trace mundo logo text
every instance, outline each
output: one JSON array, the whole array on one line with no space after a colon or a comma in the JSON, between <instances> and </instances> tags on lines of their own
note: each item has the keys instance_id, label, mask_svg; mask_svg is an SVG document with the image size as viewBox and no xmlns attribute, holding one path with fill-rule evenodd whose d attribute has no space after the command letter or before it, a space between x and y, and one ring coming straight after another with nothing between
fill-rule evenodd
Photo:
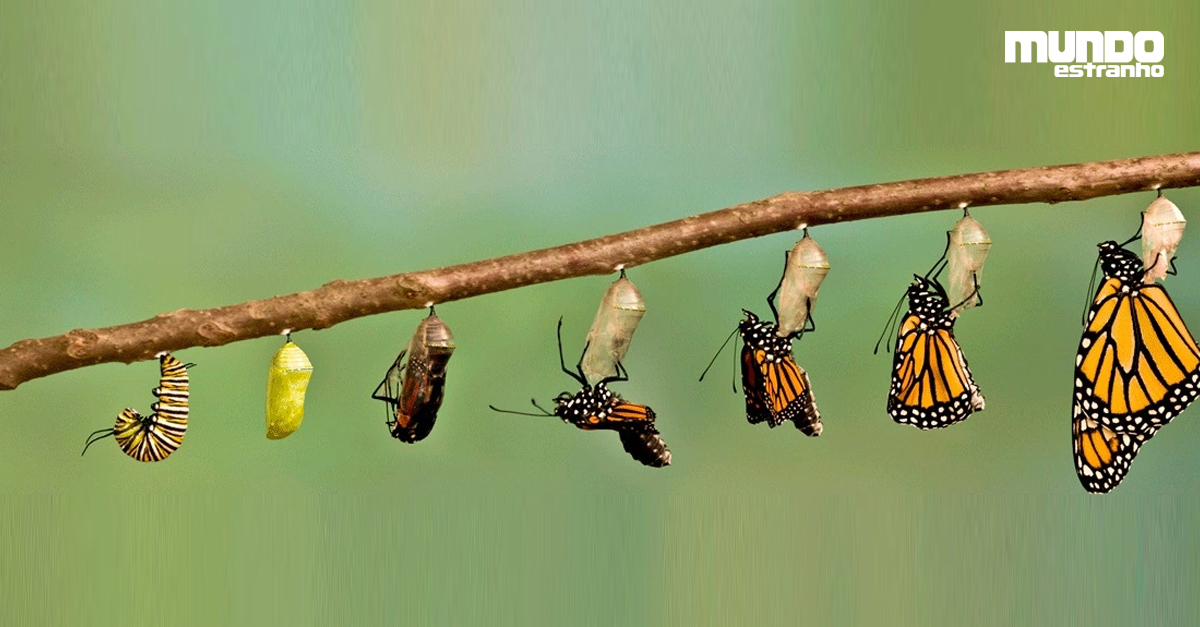
<instances>
[{"instance_id":1,"label":"mundo logo text","mask_svg":"<svg viewBox=\"0 0 1200 627\"><path fill-rule=\"evenodd\" d=\"M1161 63L1164 57L1164 37L1160 31L1140 31L1135 34L1128 31L1065 31L1061 33L1057 31L1005 31L1005 63L1048 63L1054 63L1054 77L1163 77L1166 71Z\"/></svg>"}]
</instances>

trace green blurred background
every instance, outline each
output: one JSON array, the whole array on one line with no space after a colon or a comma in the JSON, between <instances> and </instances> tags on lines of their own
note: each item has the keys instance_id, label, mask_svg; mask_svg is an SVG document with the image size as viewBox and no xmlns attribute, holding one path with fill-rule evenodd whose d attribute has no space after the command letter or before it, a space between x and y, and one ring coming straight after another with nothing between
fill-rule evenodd
<instances>
[{"instance_id":1,"label":"green blurred background","mask_svg":"<svg viewBox=\"0 0 1200 627\"><path fill-rule=\"evenodd\" d=\"M963 317L957 332L987 399L987 411L941 433L895 426L883 410L891 360L870 350L909 273L931 264L956 216L948 212L815 228L833 263L816 315L820 328L796 348L815 385L826 428L820 439L747 425L724 359L703 385L695 379L746 306L761 312L795 232L719 247L633 269L649 307L626 363L633 379L617 391L654 407L675 463L660 472L633 463L610 434L586 434L556 421L492 414L486 404L514 407L576 386L557 369L553 324L564 315L569 354L576 355L609 276L570 280L448 304L438 310L459 339L438 424L428 441L409 447L386 436L383 406L369 395L423 314L403 311L294 336L315 364L303 428L283 442L264 439L265 372L279 338L179 352L193 370L193 412L185 446L163 464L139 465L105 442L79 457L84 438L129 404L147 411L156 365L101 365L30 382L0 396L0 612L4 624L753 624L802 622L934 624L1195 624L1200 425L1188 411L1145 449L1122 486L1106 497L1087 496L1074 476L1069 431L1071 368L1096 241L1129 235L1152 193L1066 204L977 209L995 242L985 277L987 306ZM193 7L116 3L4 3L0 16L0 344L313 288L333 279L365 278L480 259L622 231L779 193L957 173L1199 150L1197 3L1023 2L990 9L956 3L806 5L802 3L618 2L573 10L554 2L204 3ZM1004 30L1162 30L1167 44L1163 79L1053 79L1051 66L1003 64ZM1185 317L1200 325L1200 236L1185 238L1169 288ZM1200 189L1169 192L1185 213L1200 205Z\"/></svg>"}]
</instances>

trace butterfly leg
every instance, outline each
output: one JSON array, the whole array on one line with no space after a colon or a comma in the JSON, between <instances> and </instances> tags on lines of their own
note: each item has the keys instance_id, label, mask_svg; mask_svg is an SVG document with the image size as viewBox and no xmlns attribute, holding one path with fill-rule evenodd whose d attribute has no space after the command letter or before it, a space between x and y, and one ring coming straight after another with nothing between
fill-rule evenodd
<instances>
[{"instance_id":1,"label":"butterfly leg","mask_svg":"<svg viewBox=\"0 0 1200 627\"><path fill-rule=\"evenodd\" d=\"M947 230L946 237L946 244L942 254L936 262L924 276L927 279L939 276L944 269L947 261L948 252L950 247L950 232Z\"/></svg>"},{"instance_id":2,"label":"butterfly leg","mask_svg":"<svg viewBox=\"0 0 1200 627\"><path fill-rule=\"evenodd\" d=\"M772 292L768 295L767 300L770 310L771 310L775 320L778 321L779 317L775 303L775 299L782 285L783 280L786 275L790 251L785 252L785 260L783 272L781 275L780 281Z\"/></svg>"},{"instance_id":3,"label":"butterfly leg","mask_svg":"<svg viewBox=\"0 0 1200 627\"><path fill-rule=\"evenodd\" d=\"M606 383L628 381L628 374L621 361L616 361L615 366L616 374L612 376L602 379L601 383L608 384Z\"/></svg>"},{"instance_id":4,"label":"butterfly leg","mask_svg":"<svg viewBox=\"0 0 1200 627\"><path fill-rule=\"evenodd\" d=\"M1134 235L1124 242L1119 245L1121 247L1138 240L1142 238L1142 227L1144 222L1144 218L1145 212L1141 212L1138 224L1138 228Z\"/></svg>"},{"instance_id":5,"label":"butterfly leg","mask_svg":"<svg viewBox=\"0 0 1200 627\"><path fill-rule=\"evenodd\" d=\"M563 372L570 376L582 385L587 386L586 379L583 375L581 367L583 358L583 354L581 354L580 360L576 367L579 372L573 372L566 367L561 336L561 332L563 321L562 317L559 318L557 329L558 350L560 358L560 366ZM584 349L584 354L586 354L587 346Z\"/></svg>"}]
</instances>

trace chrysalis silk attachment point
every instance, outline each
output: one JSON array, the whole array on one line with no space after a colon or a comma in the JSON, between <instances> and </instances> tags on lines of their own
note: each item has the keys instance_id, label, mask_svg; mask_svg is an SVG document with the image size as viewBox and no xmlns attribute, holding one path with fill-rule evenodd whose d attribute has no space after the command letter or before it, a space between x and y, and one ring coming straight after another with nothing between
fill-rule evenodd
<instances>
[{"instance_id":1,"label":"chrysalis silk attachment point","mask_svg":"<svg viewBox=\"0 0 1200 627\"><path fill-rule=\"evenodd\" d=\"M1142 226L1142 255L1145 271L1144 282L1148 284L1164 278L1171 266L1171 262L1183 235L1186 224L1186 220L1176 205L1164 197L1159 197L1144 211Z\"/></svg>"},{"instance_id":2,"label":"chrysalis silk attachment point","mask_svg":"<svg viewBox=\"0 0 1200 627\"><path fill-rule=\"evenodd\" d=\"M304 404L306 392L314 368L306 355L295 343L289 341L276 353L270 365L267 386L266 423L266 435L268 439L277 440L289 436L299 428L304 416Z\"/></svg>"},{"instance_id":3,"label":"chrysalis silk attachment point","mask_svg":"<svg viewBox=\"0 0 1200 627\"><path fill-rule=\"evenodd\" d=\"M582 362L582 369L589 384L594 385L603 379L617 374L616 364L624 359L635 331L646 310L645 303L639 291L632 281L623 276L609 286L605 293L587 337L587 349Z\"/></svg>"},{"instance_id":4,"label":"chrysalis silk attachment point","mask_svg":"<svg viewBox=\"0 0 1200 627\"><path fill-rule=\"evenodd\" d=\"M788 337L802 330L807 322L815 305L819 289L830 268L829 259L821 248L807 233L788 253L786 266L778 290L777 319L778 323L776 333L781 337Z\"/></svg>"},{"instance_id":5,"label":"chrysalis silk attachment point","mask_svg":"<svg viewBox=\"0 0 1200 627\"><path fill-rule=\"evenodd\" d=\"M955 314L978 305L979 299L976 291L982 280L982 273L987 255L992 245L990 237L982 225L971 216L966 215L956 223L949 233L947 256L947 267L948 277L946 287L951 305L956 305Z\"/></svg>"},{"instance_id":6,"label":"chrysalis silk attachment point","mask_svg":"<svg viewBox=\"0 0 1200 627\"><path fill-rule=\"evenodd\" d=\"M414 443L427 437L433 428L443 398L447 363L456 347L454 336L446 324L433 312L419 324L406 349L401 352L374 393L373 398L385 401L388 407L388 427L392 436L405 443Z\"/></svg>"}]
</instances>

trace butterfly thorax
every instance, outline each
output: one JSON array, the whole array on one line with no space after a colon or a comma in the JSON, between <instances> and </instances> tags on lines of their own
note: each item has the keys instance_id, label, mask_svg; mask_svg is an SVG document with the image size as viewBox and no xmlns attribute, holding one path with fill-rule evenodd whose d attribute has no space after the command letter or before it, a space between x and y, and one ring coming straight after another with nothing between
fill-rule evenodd
<instances>
[{"instance_id":1,"label":"butterfly thorax","mask_svg":"<svg viewBox=\"0 0 1200 627\"><path fill-rule=\"evenodd\" d=\"M909 313L918 317L927 329L948 329L953 327L953 319L950 315L948 298L939 291L930 291L927 283L917 282L908 289Z\"/></svg>"},{"instance_id":2,"label":"butterfly thorax","mask_svg":"<svg viewBox=\"0 0 1200 627\"><path fill-rule=\"evenodd\" d=\"M594 386L585 385L574 395L564 392L557 398L554 413L565 422L584 428L588 426L589 418L595 417L604 418L607 414L607 408L620 399L607 388L606 383L599 383Z\"/></svg>"},{"instance_id":3,"label":"butterfly thorax","mask_svg":"<svg viewBox=\"0 0 1200 627\"><path fill-rule=\"evenodd\" d=\"M1115 241L1108 241L1098 244L1100 265L1106 278L1115 278L1129 282L1135 282L1139 281L1144 271L1142 262L1136 254L1121 247Z\"/></svg>"},{"instance_id":4,"label":"butterfly thorax","mask_svg":"<svg viewBox=\"0 0 1200 627\"><path fill-rule=\"evenodd\" d=\"M791 356L792 342L791 338L779 337L776 331L776 325L768 321L761 320L752 312L744 311L747 318L739 323L739 332L744 343L753 351L762 351L764 355L763 361L776 362Z\"/></svg>"}]
</instances>

